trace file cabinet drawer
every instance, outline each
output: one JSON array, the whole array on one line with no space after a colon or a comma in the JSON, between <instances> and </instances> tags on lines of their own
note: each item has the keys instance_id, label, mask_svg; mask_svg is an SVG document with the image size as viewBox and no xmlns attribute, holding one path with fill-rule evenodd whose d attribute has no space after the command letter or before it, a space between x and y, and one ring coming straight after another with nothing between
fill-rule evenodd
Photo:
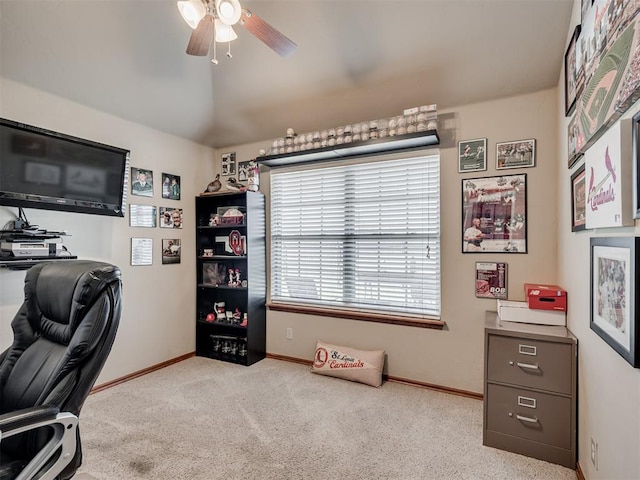
<instances>
[{"instance_id":1,"label":"file cabinet drawer","mask_svg":"<svg viewBox=\"0 0 640 480\"><path fill-rule=\"evenodd\" d=\"M500 385L490 384L487 389L487 397L485 401L487 406L486 417L486 429L565 449L571 449L571 418L572 406L570 397L561 396Z\"/></svg>"},{"instance_id":2,"label":"file cabinet drawer","mask_svg":"<svg viewBox=\"0 0 640 480\"><path fill-rule=\"evenodd\" d=\"M488 340L487 379L489 381L505 383L567 394L572 394L572 360L573 350L571 344L550 342L524 338L490 335Z\"/></svg>"}]
</instances>

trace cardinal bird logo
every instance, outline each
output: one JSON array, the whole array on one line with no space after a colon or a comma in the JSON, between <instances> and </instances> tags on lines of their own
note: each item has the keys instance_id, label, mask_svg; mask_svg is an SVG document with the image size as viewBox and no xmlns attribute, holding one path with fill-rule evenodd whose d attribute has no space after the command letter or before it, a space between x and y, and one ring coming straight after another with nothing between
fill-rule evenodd
<instances>
[{"instance_id":1,"label":"cardinal bird logo","mask_svg":"<svg viewBox=\"0 0 640 480\"><path fill-rule=\"evenodd\" d=\"M609 150L607 146L605 153L605 166L608 172L610 172L612 178L614 183L616 182L616 174L611 162L611 159L609 155Z\"/></svg>"}]
</instances>

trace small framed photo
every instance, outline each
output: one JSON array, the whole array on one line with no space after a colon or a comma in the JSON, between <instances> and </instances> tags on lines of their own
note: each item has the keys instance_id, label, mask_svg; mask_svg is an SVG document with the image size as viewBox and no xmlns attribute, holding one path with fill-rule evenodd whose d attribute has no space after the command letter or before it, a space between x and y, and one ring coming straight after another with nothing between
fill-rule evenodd
<instances>
[{"instance_id":1,"label":"small framed photo","mask_svg":"<svg viewBox=\"0 0 640 480\"><path fill-rule=\"evenodd\" d=\"M568 168L571 168L584 154L582 150L584 146L584 135L578 126L578 119L579 117L576 113L570 121L568 125Z\"/></svg>"},{"instance_id":2,"label":"small framed photo","mask_svg":"<svg viewBox=\"0 0 640 480\"><path fill-rule=\"evenodd\" d=\"M165 207L160 207L160 228L183 228L183 210L179 208Z\"/></svg>"},{"instance_id":3,"label":"small framed photo","mask_svg":"<svg viewBox=\"0 0 640 480\"><path fill-rule=\"evenodd\" d=\"M131 266L148 266L153 264L153 238L137 238L133 237L131 240Z\"/></svg>"},{"instance_id":4,"label":"small framed photo","mask_svg":"<svg viewBox=\"0 0 640 480\"><path fill-rule=\"evenodd\" d=\"M131 227L147 227L154 228L157 226L156 221L156 215L157 211L155 206L129 204L129 223Z\"/></svg>"},{"instance_id":5,"label":"small framed photo","mask_svg":"<svg viewBox=\"0 0 640 480\"><path fill-rule=\"evenodd\" d=\"M590 241L591 253L590 283L591 289L591 305L590 328L630 364L636 368L640 367L640 358L638 346L639 334L637 314L638 314L636 290L638 283L638 249L640 245L640 237L592 237Z\"/></svg>"},{"instance_id":6,"label":"small framed photo","mask_svg":"<svg viewBox=\"0 0 640 480\"><path fill-rule=\"evenodd\" d=\"M162 239L162 264L177 264L181 263L181 239Z\"/></svg>"},{"instance_id":7,"label":"small framed photo","mask_svg":"<svg viewBox=\"0 0 640 480\"><path fill-rule=\"evenodd\" d=\"M153 197L153 173L152 171L135 167L131 167L131 177L133 181L131 185L131 191L132 195L135 195L149 197Z\"/></svg>"},{"instance_id":8,"label":"small framed photo","mask_svg":"<svg viewBox=\"0 0 640 480\"><path fill-rule=\"evenodd\" d=\"M458 142L458 153L459 157L458 162L458 172L461 173L465 172L482 171L487 169L487 138L480 138L482 139L467 140Z\"/></svg>"},{"instance_id":9,"label":"small framed photo","mask_svg":"<svg viewBox=\"0 0 640 480\"><path fill-rule=\"evenodd\" d=\"M565 105L565 116L569 116L575 109L578 92L577 85L577 55L576 55L578 39L581 31L581 25L577 25L574 30L573 35L569 43L564 59L565 74L564 77Z\"/></svg>"},{"instance_id":10,"label":"small framed photo","mask_svg":"<svg viewBox=\"0 0 640 480\"><path fill-rule=\"evenodd\" d=\"M162 177L163 181L162 186L162 198L174 200L180 200L180 176L172 174L166 173L162 173Z\"/></svg>"},{"instance_id":11,"label":"small framed photo","mask_svg":"<svg viewBox=\"0 0 640 480\"><path fill-rule=\"evenodd\" d=\"M508 299L507 276L507 264L504 262L476 262L475 296L479 298L504 299Z\"/></svg>"},{"instance_id":12,"label":"small framed photo","mask_svg":"<svg viewBox=\"0 0 640 480\"><path fill-rule=\"evenodd\" d=\"M533 167L535 166L535 153L536 143L535 139L522 140L498 143L496 146L496 170L507 169Z\"/></svg>"},{"instance_id":13,"label":"small framed photo","mask_svg":"<svg viewBox=\"0 0 640 480\"><path fill-rule=\"evenodd\" d=\"M236 156L235 152L230 152L228 153L224 153L221 155L222 169L222 175L225 176L236 175Z\"/></svg>"},{"instance_id":14,"label":"small framed photo","mask_svg":"<svg viewBox=\"0 0 640 480\"><path fill-rule=\"evenodd\" d=\"M583 164L571 175L571 193L572 207L571 226L573 232L585 230L586 226L586 196L585 165Z\"/></svg>"}]
</instances>

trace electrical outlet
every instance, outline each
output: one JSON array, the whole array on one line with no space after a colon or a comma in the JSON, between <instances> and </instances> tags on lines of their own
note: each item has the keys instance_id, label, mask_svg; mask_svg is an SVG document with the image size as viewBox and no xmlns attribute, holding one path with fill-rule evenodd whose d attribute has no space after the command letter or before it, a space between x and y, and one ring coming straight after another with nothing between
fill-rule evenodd
<instances>
[{"instance_id":1,"label":"electrical outlet","mask_svg":"<svg viewBox=\"0 0 640 480\"><path fill-rule=\"evenodd\" d=\"M592 436L591 439L591 461L595 468L598 469L597 458L598 449L598 445L594 438Z\"/></svg>"},{"instance_id":2,"label":"electrical outlet","mask_svg":"<svg viewBox=\"0 0 640 480\"><path fill-rule=\"evenodd\" d=\"M286 331L286 339L291 340L293 339L293 329L291 328L287 328Z\"/></svg>"}]
</instances>

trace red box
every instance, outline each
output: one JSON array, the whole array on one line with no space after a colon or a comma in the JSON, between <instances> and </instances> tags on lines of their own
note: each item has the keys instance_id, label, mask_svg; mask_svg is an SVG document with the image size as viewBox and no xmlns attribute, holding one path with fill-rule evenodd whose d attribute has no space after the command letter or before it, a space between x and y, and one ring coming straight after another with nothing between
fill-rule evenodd
<instances>
[{"instance_id":1,"label":"red box","mask_svg":"<svg viewBox=\"0 0 640 480\"><path fill-rule=\"evenodd\" d=\"M546 310L567 311L567 291L556 285L544 285L528 283L525 283L524 287L526 300L529 308L532 309Z\"/></svg>"}]
</instances>

